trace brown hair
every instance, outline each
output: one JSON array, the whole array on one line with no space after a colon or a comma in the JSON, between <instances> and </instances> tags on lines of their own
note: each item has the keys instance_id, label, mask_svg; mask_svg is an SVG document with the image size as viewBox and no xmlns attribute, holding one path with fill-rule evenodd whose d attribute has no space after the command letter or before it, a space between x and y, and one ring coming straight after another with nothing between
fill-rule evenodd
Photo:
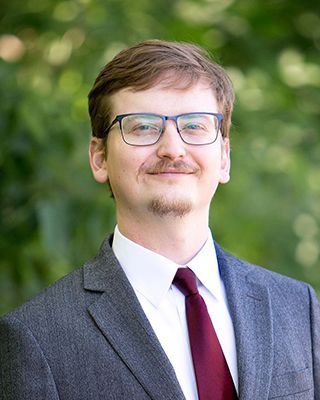
<instances>
[{"instance_id":1,"label":"brown hair","mask_svg":"<svg viewBox=\"0 0 320 400\"><path fill-rule=\"evenodd\" d=\"M233 108L234 96L232 84L224 69L210 58L207 52L194 44L179 42L173 42L158 40L146 40L121 51L104 67L98 76L89 94L89 110L93 136L103 139L105 130L111 122L112 113L111 104L111 95L124 88L131 88L137 91L150 88L160 83L167 86L178 85L182 88L189 88L200 79L206 79L212 88L217 99L219 110L224 116L222 127L222 133L224 137L228 137L231 123L231 113Z\"/></svg>"}]
</instances>

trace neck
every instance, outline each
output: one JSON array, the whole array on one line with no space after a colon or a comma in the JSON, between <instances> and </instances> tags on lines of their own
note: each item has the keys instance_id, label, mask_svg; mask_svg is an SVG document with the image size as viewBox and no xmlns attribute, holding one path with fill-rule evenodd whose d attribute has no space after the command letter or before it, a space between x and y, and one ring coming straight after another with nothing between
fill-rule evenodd
<instances>
[{"instance_id":1,"label":"neck","mask_svg":"<svg viewBox=\"0 0 320 400\"><path fill-rule=\"evenodd\" d=\"M161 255L169 259L178 264L185 264L192 259L204 244L207 239L208 233L208 212L204 215L199 216L191 213L182 217L162 216L155 216L149 213L146 213L138 218L128 218L117 211L117 221L120 232L129 239L140 245Z\"/></svg>"}]
</instances>

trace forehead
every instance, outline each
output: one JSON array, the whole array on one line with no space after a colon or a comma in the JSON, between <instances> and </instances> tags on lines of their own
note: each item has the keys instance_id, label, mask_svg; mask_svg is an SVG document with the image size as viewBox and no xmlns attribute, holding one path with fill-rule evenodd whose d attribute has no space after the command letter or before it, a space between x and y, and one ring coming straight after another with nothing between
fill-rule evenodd
<instances>
[{"instance_id":1,"label":"forehead","mask_svg":"<svg viewBox=\"0 0 320 400\"><path fill-rule=\"evenodd\" d=\"M219 112L216 96L212 88L208 82L201 80L188 87L170 86L161 83L147 89L141 90L136 90L133 88L125 88L115 93L111 97L110 102L112 114L116 115L120 114L138 112L144 112L157 113L167 115L174 115L187 112L201 111L210 112Z\"/></svg>"}]
</instances>

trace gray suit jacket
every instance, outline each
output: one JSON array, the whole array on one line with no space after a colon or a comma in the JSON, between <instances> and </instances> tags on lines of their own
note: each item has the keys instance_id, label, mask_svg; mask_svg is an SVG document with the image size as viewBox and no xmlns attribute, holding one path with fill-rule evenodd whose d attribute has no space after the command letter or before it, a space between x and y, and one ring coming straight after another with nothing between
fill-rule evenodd
<instances>
[{"instance_id":1,"label":"gray suit jacket","mask_svg":"<svg viewBox=\"0 0 320 400\"><path fill-rule=\"evenodd\" d=\"M40 295L4 317L0 321L0 400L86 400L90 399L139 400L184 400L184 396L178 383L173 369L158 341L126 277L106 240L97 256L81 268L73 272L43 291ZM224 252L217 246L219 267L225 285L234 326L238 358L240 400L292 399L307 400L320 400L320 316L319 305L312 289L307 285L241 261Z\"/></svg>"}]
</instances>

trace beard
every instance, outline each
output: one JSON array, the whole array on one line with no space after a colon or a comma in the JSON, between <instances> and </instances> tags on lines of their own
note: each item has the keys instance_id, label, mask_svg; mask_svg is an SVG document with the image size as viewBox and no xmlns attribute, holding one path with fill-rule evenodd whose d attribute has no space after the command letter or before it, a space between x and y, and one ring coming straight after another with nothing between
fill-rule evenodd
<instances>
[{"instance_id":1,"label":"beard","mask_svg":"<svg viewBox=\"0 0 320 400\"><path fill-rule=\"evenodd\" d=\"M190 201L182 200L168 200L165 196L161 196L151 201L147 209L152 212L154 215L162 217L169 216L181 218L192 211L192 205Z\"/></svg>"}]
</instances>

